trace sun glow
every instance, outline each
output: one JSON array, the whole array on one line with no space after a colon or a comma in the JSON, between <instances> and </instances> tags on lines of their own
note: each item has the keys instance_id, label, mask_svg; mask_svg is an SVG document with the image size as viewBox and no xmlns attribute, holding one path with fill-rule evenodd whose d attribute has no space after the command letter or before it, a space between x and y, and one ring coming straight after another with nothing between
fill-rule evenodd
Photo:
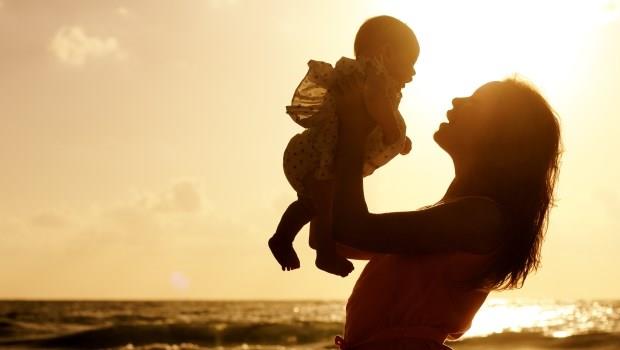
<instances>
[{"instance_id":1,"label":"sun glow","mask_svg":"<svg viewBox=\"0 0 620 350\"><path fill-rule=\"evenodd\" d=\"M613 333L613 309L600 303L569 303L549 300L536 302L526 301L510 301L502 299L491 299L482 307L474 319L470 329L464 337L481 337L496 333L509 332L535 332L556 338L563 338L578 334L586 334L594 331L594 328L602 324L604 328L609 326L609 331Z\"/></svg>"},{"instance_id":2,"label":"sun glow","mask_svg":"<svg viewBox=\"0 0 620 350\"><path fill-rule=\"evenodd\" d=\"M572 74L588 66L587 37L593 29L610 21L618 16L618 1L534 1L528 0L496 2L480 0L464 1L375 1L370 3L372 10L378 14L382 13L395 16L409 24L416 33L421 45L421 53L416 69L418 73L412 85L424 86L431 98L437 96L455 96L471 94L475 88L487 81L500 79L517 74L524 79L534 81L542 92L553 91L559 95L563 89L562 82L567 74Z\"/></svg>"}]
</instances>

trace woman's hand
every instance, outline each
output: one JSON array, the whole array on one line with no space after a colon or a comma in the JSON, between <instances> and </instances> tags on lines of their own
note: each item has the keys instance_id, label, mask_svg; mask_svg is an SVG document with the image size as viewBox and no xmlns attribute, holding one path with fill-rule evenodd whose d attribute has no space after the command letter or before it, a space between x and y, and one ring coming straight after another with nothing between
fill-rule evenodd
<instances>
[{"instance_id":1,"label":"woman's hand","mask_svg":"<svg viewBox=\"0 0 620 350\"><path fill-rule=\"evenodd\" d=\"M367 87L363 78L360 74L353 74L340 78L334 85L333 92L335 96L335 109L339 119L339 140L351 138L355 142L360 142L365 141L368 135L375 126L376 123L367 111L364 97Z\"/></svg>"},{"instance_id":2,"label":"woman's hand","mask_svg":"<svg viewBox=\"0 0 620 350\"><path fill-rule=\"evenodd\" d=\"M401 155L405 155L409 154L412 149L412 142L410 138L408 137L406 137L405 142L403 146L403 148L400 153Z\"/></svg>"}]
</instances>

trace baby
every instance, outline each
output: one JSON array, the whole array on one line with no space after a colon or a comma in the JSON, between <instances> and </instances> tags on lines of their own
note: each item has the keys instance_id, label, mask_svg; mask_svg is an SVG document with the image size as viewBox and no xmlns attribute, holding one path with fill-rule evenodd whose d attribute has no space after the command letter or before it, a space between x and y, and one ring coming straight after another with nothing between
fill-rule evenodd
<instances>
[{"instance_id":1,"label":"baby","mask_svg":"<svg viewBox=\"0 0 620 350\"><path fill-rule=\"evenodd\" d=\"M289 205L282 217L275 233L269 240L269 248L284 271L299 268L300 263L292 245L294 238L304 225L311 221L318 229L310 238L310 246L316 250L316 266L324 271L345 277L354 269L350 261L338 254L335 243L331 237L331 219L333 163L338 134L338 117L335 113L334 102L330 89L337 81L353 74L360 75L365 78L364 98L365 107L377 124L368 137L365 151L364 176L369 175L399 154L408 154L411 149L411 141L406 135L406 125L398 109L402 89L415 75L414 65L419 55L419 46L416 36L406 24L391 16L378 16L365 21L357 32L354 45L355 59L342 57L334 67L327 63L312 60L308 62L309 70L295 91L291 105L285 109L294 121L307 130L292 137L286 148L283 161L286 178L297 193L298 199Z\"/></svg>"}]
</instances>

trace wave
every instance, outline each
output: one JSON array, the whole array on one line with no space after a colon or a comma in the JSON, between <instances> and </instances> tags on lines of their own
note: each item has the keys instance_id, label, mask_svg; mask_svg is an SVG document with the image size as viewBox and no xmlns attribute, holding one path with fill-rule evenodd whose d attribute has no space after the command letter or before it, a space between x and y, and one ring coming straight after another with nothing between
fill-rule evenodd
<instances>
[{"instance_id":1,"label":"wave","mask_svg":"<svg viewBox=\"0 0 620 350\"><path fill-rule=\"evenodd\" d=\"M118 348L131 344L137 347L144 347L150 344L192 344L199 347L235 346L243 344L258 345L297 345L326 342L331 343L334 335L342 333L342 323L308 322L299 322L288 324L257 323L237 324L216 323L200 324L189 324L185 323L146 325L118 325L93 329L56 336L0 341L0 346L7 345L48 348L83 349ZM577 349L620 348L620 333L602 333L575 335L562 338L549 337L541 333L523 333L506 333L494 334L484 337L470 338L450 343L461 349L476 349L485 348L494 349L524 347L536 349Z\"/></svg>"},{"instance_id":2,"label":"wave","mask_svg":"<svg viewBox=\"0 0 620 350\"><path fill-rule=\"evenodd\" d=\"M470 348L478 349L482 347L495 349L500 348L508 348L525 347L539 349L595 349L604 347L610 349L620 349L620 334L614 333L597 333L581 334L564 337L555 337L547 336L541 333L531 332L524 332L520 333L512 332L504 332L482 337L469 338L451 344L458 344L460 350Z\"/></svg>"},{"instance_id":3,"label":"wave","mask_svg":"<svg viewBox=\"0 0 620 350\"><path fill-rule=\"evenodd\" d=\"M118 325L94 329L41 339L33 338L16 340L0 341L0 346L4 345L64 348L89 349L118 347L131 344L139 346L156 343L164 343L171 344L190 343L202 346L223 346L243 344L306 344L331 339L334 335L342 333L342 323L325 323L309 322L290 324L236 324L232 325L222 323L200 324L170 324L148 325Z\"/></svg>"}]
</instances>

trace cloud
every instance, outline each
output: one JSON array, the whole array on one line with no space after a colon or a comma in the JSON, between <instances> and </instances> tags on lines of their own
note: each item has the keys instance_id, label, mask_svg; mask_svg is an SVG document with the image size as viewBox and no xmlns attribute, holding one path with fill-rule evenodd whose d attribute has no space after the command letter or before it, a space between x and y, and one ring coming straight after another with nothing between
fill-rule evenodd
<instances>
[{"instance_id":1,"label":"cloud","mask_svg":"<svg viewBox=\"0 0 620 350\"><path fill-rule=\"evenodd\" d=\"M34 226L44 228L48 228L52 229L61 228L67 227L69 225L68 220L64 217L58 214L52 213L41 213L31 218L30 223Z\"/></svg>"},{"instance_id":2,"label":"cloud","mask_svg":"<svg viewBox=\"0 0 620 350\"><path fill-rule=\"evenodd\" d=\"M127 8L121 6L116 9L117 14L122 17L126 17L129 16L130 12Z\"/></svg>"},{"instance_id":3,"label":"cloud","mask_svg":"<svg viewBox=\"0 0 620 350\"><path fill-rule=\"evenodd\" d=\"M206 203L201 193L201 187L197 182L190 180L176 180L165 190L157 193L147 192L135 192L133 196L133 202L128 204L122 206L136 210L152 211L153 212L180 213L197 212L204 208Z\"/></svg>"},{"instance_id":4,"label":"cloud","mask_svg":"<svg viewBox=\"0 0 620 350\"><path fill-rule=\"evenodd\" d=\"M100 209L100 220L94 222L97 231L124 232L131 234L138 232L153 235L164 234L168 232L193 232L194 227L203 225L205 219L212 214L202 193L200 184L191 180L184 179L174 181L168 188L156 193L142 191L133 195L131 199Z\"/></svg>"},{"instance_id":5,"label":"cloud","mask_svg":"<svg viewBox=\"0 0 620 350\"><path fill-rule=\"evenodd\" d=\"M70 256L88 256L97 257L120 254L151 254L175 251L200 250L207 246L214 248L235 245L240 236L256 232L247 220L239 220L237 214L231 215L211 203L206 197L203 185L196 181L184 179L175 181L158 192L134 191L117 202L100 205L93 204L76 208L50 208L31 215L11 218L0 217L0 253L9 249L17 251L28 251L34 254L59 254Z\"/></svg>"},{"instance_id":6,"label":"cloud","mask_svg":"<svg viewBox=\"0 0 620 350\"><path fill-rule=\"evenodd\" d=\"M24 227L25 227L24 223L20 220L16 218L9 218L5 217L0 219L0 242L3 238L6 239L10 235L17 236L21 235L24 231Z\"/></svg>"},{"instance_id":7,"label":"cloud","mask_svg":"<svg viewBox=\"0 0 620 350\"><path fill-rule=\"evenodd\" d=\"M50 50L61 62L72 65L79 66L83 65L88 59L106 57L111 57L117 59L122 59L125 55L119 46L117 39L113 37L109 37L101 38L93 36L88 36L81 27L77 26L68 27L64 26L57 31L50 43Z\"/></svg>"},{"instance_id":8,"label":"cloud","mask_svg":"<svg viewBox=\"0 0 620 350\"><path fill-rule=\"evenodd\" d=\"M102 212L101 221L95 223L97 229L94 231L111 232L121 233L121 236L130 236L143 233L153 236L161 232L159 219L150 212L141 208L129 205L123 207L107 208Z\"/></svg>"},{"instance_id":9,"label":"cloud","mask_svg":"<svg viewBox=\"0 0 620 350\"><path fill-rule=\"evenodd\" d=\"M101 238L122 237L124 242L139 242L146 235L152 238L168 234L193 232L196 226L201 226L206 214L203 209L203 199L199 189L200 185L190 180L177 180L167 189L155 194L147 192L138 193L132 199L99 209L99 214L89 220L89 232L107 233Z\"/></svg>"},{"instance_id":10,"label":"cloud","mask_svg":"<svg viewBox=\"0 0 620 350\"><path fill-rule=\"evenodd\" d=\"M170 212L191 212L199 210L201 208L202 202L201 197L197 188L196 184L189 181L182 181L173 185L171 189L161 194L152 208L157 211Z\"/></svg>"}]
</instances>

